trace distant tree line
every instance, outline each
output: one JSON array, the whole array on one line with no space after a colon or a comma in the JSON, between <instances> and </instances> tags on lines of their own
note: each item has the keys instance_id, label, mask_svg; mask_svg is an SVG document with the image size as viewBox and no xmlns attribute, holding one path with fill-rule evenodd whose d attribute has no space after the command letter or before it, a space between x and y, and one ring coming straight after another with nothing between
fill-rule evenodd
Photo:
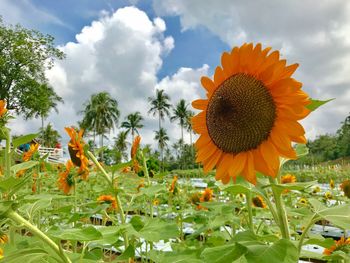
<instances>
[{"instance_id":1,"label":"distant tree line","mask_svg":"<svg viewBox=\"0 0 350 263\"><path fill-rule=\"evenodd\" d=\"M336 134L327 134L318 136L315 140L308 141L307 145L309 149L309 154L303 157L293 163L311 164L315 164L328 161L335 160L341 158L350 157L350 115L345 118L345 120L341 123L341 127L337 130Z\"/></svg>"}]
</instances>

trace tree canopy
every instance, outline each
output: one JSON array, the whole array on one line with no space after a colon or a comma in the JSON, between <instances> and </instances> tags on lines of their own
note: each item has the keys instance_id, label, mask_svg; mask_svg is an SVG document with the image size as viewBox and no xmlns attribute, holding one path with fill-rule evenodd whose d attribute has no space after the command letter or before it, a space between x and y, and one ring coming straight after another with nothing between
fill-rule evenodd
<instances>
[{"instance_id":1,"label":"tree canopy","mask_svg":"<svg viewBox=\"0 0 350 263\"><path fill-rule=\"evenodd\" d=\"M39 117L37 116L46 117L50 109L55 107L55 103L62 100L48 84L48 81L45 75L45 70L52 68L55 59L62 59L65 54L54 46L53 37L49 35L45 35L35 30L26 29L19 25L13 26L4 24L0 16L0 99L6 99L8 110L14 110L17 114L21 114L26 118ZM37 95L39 90L40 96Z\"/></svg>"}]
</instances>

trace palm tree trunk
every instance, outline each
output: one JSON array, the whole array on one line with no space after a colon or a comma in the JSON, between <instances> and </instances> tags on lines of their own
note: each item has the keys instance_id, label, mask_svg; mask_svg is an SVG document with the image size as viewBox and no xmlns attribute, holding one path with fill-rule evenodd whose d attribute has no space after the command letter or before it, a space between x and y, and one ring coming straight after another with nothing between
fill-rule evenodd
<instances>
[{"instance_id":1,"label":"palm tree trunk","mask_svg":"<svg viewBox=\"0 0 350 263\"><path fill-rule=\"evenodd\" d=\"M163 151L163 147L160 147L161 155L161 172L165 171L164 170L164 160Z\"/></svg>"},{"instance_id":2,"label":"palm tree trunk","mask_svg":"<svg viewBox=\"0 0 350 263\"><path fill-rule=\"evenodd\" d=\"M182 142L180 146L181 148L181 161L182 159L181 163L181 167L183 170L184 166L183 153L184 138L183 140L183 125L179 125L181 126L181 138Z\"/></svg>"},{"instance_id":3,"label":"palm tree trunk","mask_svg":"<svg viewBox=\"0 0 350 263\"><path fill-rule=\"evenodd\" d=\"M191 153L191 157L193 160L194 156L194 149L192 139L192 130L190 129L189 131L190 135L190 139ZM194 163L192 163L193 165L193 169L194 167Z\"/></svg>"},{"instance_id":4,"label":"palm tree trunk","mask_svg":"<svg viewBox=\"0 0 350 263\"><path fill-rule=\"evenodd\" d=\"M103 162L103 135L105 134L101 134L101 149L100 154L101 162Z\"/></svg>"}]
</instances>

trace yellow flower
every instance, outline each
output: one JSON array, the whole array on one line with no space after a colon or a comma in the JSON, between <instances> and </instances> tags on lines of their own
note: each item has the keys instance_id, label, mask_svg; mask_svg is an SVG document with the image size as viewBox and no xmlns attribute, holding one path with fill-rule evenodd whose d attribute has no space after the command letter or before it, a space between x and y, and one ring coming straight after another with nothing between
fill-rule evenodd
<instances>
[{"instance_id":1,"label":"yellow flower","mask_svg":"<svg viewBox=\"0 0 350 263\"><path fill-rule=\"evenodd\" d=\"M170 187L169 190L169 192L174 193L175 189L176 189L176 185L178 178L177 176L174 176Z\"/></svg>"},{"instance_id":2,"label":"yellow flower","mask_svg":"<svg viewBox=\"0 0 350 263\"><path fill-rule=\"evenodd\" d=\"M23 154L23 161L29 161L34 154L38 151L39 145L38 143L34 143L36 144L31 144L30 147L30 149L26 152Z\"/></svg>"},{"instance_id":3,"label":"yellow flower","mask_svg":"<svg viewBox=\"0 0 350 263\"><path fill-rule=\"evenodd\" d=\"M6 234L2 234L0 237L0 244L4 244L8 242L9 239L7 235Z\"/></svg>"},{"instance_id":4,"label":"yellow flower","mask_svg":"<svg viewBox=\"0 0 350 263\"><path fill-rule=\"evenodd\" d=\"M350 249L350 238L346 239L346 241L344 237L341 237L341 239L337 241L334 241L335 244L328 248L325 248L323 252L323 254L327 255L331 255L334 251L338 251L339 250L343 251L347 253L349 253Z\"/></svg>"},{"instance_id":5,"label":"yellow flower","mask_svg":"<svg viewBox=\"0 0 350 263\"><path fill-rule=\"evenodd\" d=\"M118 209L117 208L117 203L115 197L114 197L110 195L102 195L98 197L97 200L98 201L101 203L105 203L110 204L110 208L108 208L109 211L114 210Z\"/></svg>"},{"instance_id":6,"label":"yellow flower","mask_svg":"<svg viewBox=\"0 0 350 263\"><path fill-rule=\"evenodd\" d=\"M4 258L3 254L4 256L4 252L2 248L0 248L0 259Z\"/></svg>"},{"instance_id":7,"label":"yellow flower","mask_svg":"<svg viewBox=\"0 0 350 263\"><path fill-rule=\"evenodd\" d=\"M341 190L345 193L343 194L349 198L350 198L350 180L345 180L345 182L344 180L340 186Z\"/></svg>"},{"instance_id":8,"label":"yellow flower","mask_svg":"<svg viewBox=\"0 0 350 263\"><path fill-rule=\"evenodd\" d=\"M140 182L140 183L137 188L137 192L140 192L140 190L142 187L146 187L145 186L143 178Z\"/></svg>"},{"instance_id":9,"label":"yellow flower","mask_svg":"<svg viewBox=\"0 0 350 263\"><path fill-rule=\"evenodd\" d=\"M137 135L133 142L131 149L131 158L134 159L136 157L137 151L138 150L141 139L142 138L138 135Z\"/></svg>"},{"instance_id":10,"label":"yellow flower","mask_svg":"<svg viewBox=\"0 0 350 263\"><path fill-rule=\"evenodd\" d=\"M321 191L320 187L318 186L316 186L313 190L314 195L315 194Z\"/></svg>"},{"instance_id":11,"label":"yellow flower","mask_svg":"<svg viewBox=\"0 0 350 263\"><path fill-rule=\"evenodd\" d=\"M192 119L193 130L200 135L195 144L198 151L196 161L203 163L205 173L216 167L216 180L220 180L225 184L229 182L231 178L235 180L238 175L242 175L249 182L256 184L256 171L275 178L278 172L280 164L279 156L291 159L296 159L296 153L290 142L306 143L304 128L297 122L308 115L310 111L306 107L310 102L308 95L301 90L303 84L290 77L298 67L297 63L286 67L286 60L280 60L278 51L270 52L271 48L262 49L261 45L245 44L240 47L234 47L230 53L224 52L221 59L222 67L216 67L213 81L207 77L202 77L201 82L207 93L207 98L193 101L192 106L202 111Z\"/></svg>"},{"instance_id":12,"label":"yellow flower","mask_svg":"<svg viewBox=\"0 0 350 263\"><path fill-rule=\"evenodd\" d=\"M81 174L83 179L87 179L88 173L89 175L88 162L89 164L87 157L85 156L84 149L85 143L82 138L83 134L83 130L80 130L79 133L72 127L66 127L65 129L69 136L70 136L70 140L68 144L68 148L70 156L72 161L75 166L79 167L78 173Z\"/></svg>"},{"instance_id":13,"label":"yellow flower","mask_svg":"<svg viewBox=\"0 0 350 263\"><path fill-rule=\"evenodd\" d=\"M74 186L74 180L71 170L73 166L73 164L71 160L68 160L66 164L66 168L65 171L61 172L59 175L59 177L57 182L58 184L58 188L62 190L65 194L68 194Z\"/></svg>"},{"instance_id":14,"label":"yellow flower","mask_svg":"<svg viewBox=\"0 0 350 263\"><path fill-rule=\"evenodd\" d=\"M264 208L268 207L267 206L264 200L261 196L257 196L253 198L252 197L252 202L255 207Z\"/></svg>"},{"instance_id":15,"label":"yellow flower","mask_svg":"<svg viewBox=\"0 0 350 263\"><path fill-rule=\"evenodd\" d=\"M300 198L298 202L301 204L307 204L307 200L304 198Z\"/></svg>"},{"instance_id":16,"label":"yellow flower","mask_svg":"<svg viewBox=\"0 0 350 263\"><path fill-rule=\"evenodd\" d=\"M287 174L281 177L281 183L284 184L288 183L292 183L296 182L296 178L295 176L290 174Z\"/></svg>"},{"instance_id":17,"label":"yellow flower","mask_svg":"<svg viewBox=\"0 0 350 263\"><path fill-rule=\"evenodd\" d=\"M4 100L0 100L0 118L4 116L5 115L7 111L6 106L6 101Z\"/></svg>"},{"instance_id":18,"label":"yellow flower","mask_svg":"<svg viewBox=\"0 0 350 263\"><path fill-rule=\"evenodd\" d=\"M325 194L325 198L328 200L333 199L333 196L332 195L328 190Z\"/></svg>"},{"instance_id":19,"label":"yellow flower","mask_svg":"<svg viewBox=\"0 0 350 263\"><path fill-rule=\"evenodd\" d=\"M200 202L208 202L212 200L213 192L213 190L209 188L206 188L202 193L201 197L200 198Z\"/></svg>"},{"instance_id":20,"label":"yellow flower","mask_svg":"<svg viewBox=\"0 0 350 263\"><path fill-rule=\"evenodd\" d=\"M331 179L330 182L330 188L333 189L335 188L335 184L333 179Z\"/></svg>"},{"instance_id":21,"label":"yellow flower","mask_svg":"<svg viewBox=\"0 0 350 263\"><path fill-rule=\"evenodd\" d=\"M154 200L153 201L153 205L158 206L159 205L159 201L160 200L156 199Z\"/></svg>"}]
</instances>

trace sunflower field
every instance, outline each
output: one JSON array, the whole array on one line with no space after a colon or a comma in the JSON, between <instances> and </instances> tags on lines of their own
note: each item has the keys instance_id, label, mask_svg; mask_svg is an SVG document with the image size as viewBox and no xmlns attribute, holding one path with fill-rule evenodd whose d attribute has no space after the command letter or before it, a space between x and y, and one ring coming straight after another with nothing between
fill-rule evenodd
<instances>
[{"instance_id":1,"label":"sunflower field","mask_svg":"<svg viewBox=\"0 0 350 263\"><path fill-rule=\"evenodd\" d=\"M192 128L198 136L196 143L196 161L202 165L199 169L201 178L189 174L198 170L172 172L154 171L150 166L148 150L141 147L142 137L135 136L128 161L110 165L100 162L97 155L85 141L83 128L66 127L65 131L69 137L68 150L69 158L65 164L59 164L48 161L48 155L39 154L40 144L31 143L30 148L23 152L18 151L19 147L34 140L38 134L30 134L13 138L7 122L13 117L4 100L0 100L0 139L6 143L1 149L0 184L1 197L0 208L0 262L61 262L65 263L114 262L250 263L307 262L350 262L350 189L349 170L347 166L324 167L320 166L305 168L289 165L290 161L308 154L304 128L299 122L328 101L312 100L302 89L302 84L292 77L298 64L286 65L286 60L280 58L280 53L258 44L245 44L224 53L221 58L222 65L217 67L213 78L203 77L201 83L206 92L206 98L193 101L192 106L199 111L191 120Z\"/></svg>"}]
</instances>

